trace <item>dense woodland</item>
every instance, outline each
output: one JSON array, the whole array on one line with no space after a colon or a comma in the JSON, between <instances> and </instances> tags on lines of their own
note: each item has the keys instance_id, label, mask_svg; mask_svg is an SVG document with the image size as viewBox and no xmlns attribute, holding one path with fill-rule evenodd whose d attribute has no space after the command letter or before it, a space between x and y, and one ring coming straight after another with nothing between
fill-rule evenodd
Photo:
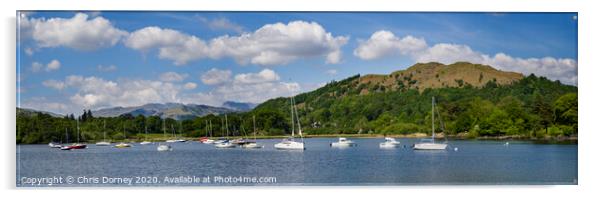
<instances>
[{"instance_id":1,"label":"dense woodland","mask_svg":"<svg viewBox=\"0 0 602 198\"><path fill-rule=\"evenodd\" d=\"M294 102L298 109L304 134L407 134L419 132L426 133L430 131L431 97L436 97L438 109L443 122L437 130L449 135L463 134L468 137L496 136L541 137L577 136L577 87L531 75L509 85L499 85L493 80L478 88L458 81L458 87L453 87L419 90L410 88L401 81L395 90L376 84L358 84L357 75L344 80L332 82L314 91L297 95ZM84 110L80 116L68 115L64 117L53 117L48 114L17 109L17 143L46 143L50 141L64 142L76 140L76 124L79 119L81 135L80 140L91 142L103 139L103 131L107 132L107 138L116 141L127 139L144 139L145 126L152 137L163 137L163 120L157 116L150 117L125 115L109 118L96 117L88 110ZM165 127L168 137L173 133L188 137L205 137L210 130L212 137L252 135L254 115L258 135L283 135L290 134L290 98L276 98L265 102L249 112L233 113L228 114L228 128L225 127L225 115L210 115L193 119L177 121L172 119L165 119ZM370 90L369 94L359 94L363 90ZM408 79L407 83L411 84L413 79Z\"/></svg>"}]
</instances>

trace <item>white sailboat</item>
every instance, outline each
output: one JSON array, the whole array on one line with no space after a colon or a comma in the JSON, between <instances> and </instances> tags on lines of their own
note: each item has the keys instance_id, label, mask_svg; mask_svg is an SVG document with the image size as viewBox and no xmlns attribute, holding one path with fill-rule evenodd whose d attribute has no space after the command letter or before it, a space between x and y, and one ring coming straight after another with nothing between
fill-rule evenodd
<instances>
[{"instance_id":1,"label":"white sailboat","mask_svg":"<svg viewBox=\"0 0 602 198\"><path fill-rule=\"evenodd\" d=\"M253 116L253 125L254 141L248 141L240 147L250 149L256 149L263 148L263 145L257 143L256 134L255 116Z\"/></svg>"},{"instance_id":2,"label":"white sailboat","mask_svg":"<svg viewBox=\"0 0 602 198\"><path fill-rule=\"evenodd\" d=\"M353 141L349 140L348 139L343 137L339 137L337 142L333 142L329 145L332 147L340 147L338 148L345 147L351 147L356 145L357 144Z\"/></svg>"},{"instance_id":3,"label":"white sailboat","mask_svg":"<svg viewBox=\"0 0 602 198\"><path fill-rule=\"evenodd\" d=\"M117 144L113 147L118 148L127 148L131 147L131 145L127 143L125 143L126 138L125 125L124 123L123 128L124 142L122 142L118 144Z\"/></svg>"},{"instance_id":4,"label":"white sailboat","mask_svg":"<svg viewBox=\"0 0 602 198\"><path fill-rule=\"evenodd\" d=\"M389 137L385 137L385 142L381 142L379 145L379 147L385 149L392 148L396 148L400 146L400 142L399 142L393 138Z\"/></svg>"},{"instance_id":5,"label":"white sailboat","mask_svg":"<svg viewBox=\"0 0 602 198\"><path fill-rule=\"evenodd\" d=\"M432 112L431 116L432 120L432 137L429 139L424 139L419 143L414 144L413 150L444 150L448 147L446 143L436 143L435 140L435 129L434 125L435 107L435 97L432 97Z\"/></svg>"},{"instance_id":6,"label":"white sailboat","mask_svg":"<svg viewBox=\"0 0 602 198\"><path fill-rule=\"evenodd\" d=\"M145 123L145 141L144 141L139 144L144 145L150 144L153 143L147 140L148 134L147 127Z\"/></svg>"},{"instance_id":7,"label":"white sailboat","mask_svg":"<svg viewBox=\"0 0 602 198\"><path fill-rule=\"evenodd\" d=\"M106 140L106 121L103 120L103 141L98 142L97 141L96 146L110 146L111 143L110 142Z\"/></svg>"},{"instance_id":8,"label":"white sailboat","mask_svg":"<svg viewBox=\"0 0 602 198\"><path fill-rule=\"evenodd\" d=\"M302 131L301 127L296 108L294 104L294 96L291 96L291 123L292 121L291 130L291 137L285 139L281 142L274 145L275 149L286 150L305 150L304 140L302 135ZM301 142L299 142L295 141L294 137L295 133L295 116L297 119L298 128L298 133L301 138Z\"/></svg>"},{"instance_id":9,"label":"white sailboat","mask_svg":"<svg viewBox=\"0 0 602 198\"><path fill-rule=\"evenodd\" d=\"M215 144L215 147L218 148L234 148L237 146L230 141L231 140L225 139L221 139L221 141L220 142ZM227 114L225 114L225 122L226 134L226 138L229 134L228 123Z\"/></svg>"},{"instance_id":10,"label":"white sailboat","mask_svg":"<svg viewBox=\"0 0 602 198\"><path fill-rule=\"evenodd\" d=\"M163 152L164 151L171 151L173 150L171 146L168 144L163 143L159 143L158 148L157 146L157 151ZM166 137L166 133L165 120L163 120L163 126L164 138Z\"/></svg>"},{"instance_id":11,"label":"white sailboat","mask_svg":"<svg viewBox=\"0 0 602 198\"><path fill-rule=\"evenodd\" d=\"M175 134L175 130L173 126L173 124L171 125L172 133L172 139L166 140L167 143L174 143L179 141L180 140L176 139Z\"/></svg>"},{"instance_id":12,"label":"white sailboat","mask_svg":"<svg viewBox=\"0 0 602 198\"><path fill-rule=\"evenodd\" d=\"M201 138L200 141L201 143L206 144L212 144L216 141L212 139L211 140L212 135L212 131L211 120L209 120L209 122L206 121L205 127L206 129L206 136ZM208 124L206 123L210 123Z\"/></svg>"}]
</instances>

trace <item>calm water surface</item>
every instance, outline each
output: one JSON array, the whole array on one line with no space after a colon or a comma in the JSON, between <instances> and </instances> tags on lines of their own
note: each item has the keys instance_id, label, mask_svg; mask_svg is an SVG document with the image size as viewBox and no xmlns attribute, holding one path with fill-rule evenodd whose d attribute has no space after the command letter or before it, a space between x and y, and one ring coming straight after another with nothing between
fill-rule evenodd
<instances>
[{"instance_id":1,"label":"calm water surface","mask_svg":"<svg viewBox=\"0 0 602 198\"><path fill-rule=\"evenodd\" d=\"M409 148L417 139L397 139L407 148L389 149L381 149L377 146L383 139L369 138L353 139L359 146L344 149L330 148L329 143L337 140L333 138L313 138L305 139L307 151L282 151L273 149L273 145L281 140L257 140L266 146L262 149L252 150L238 148L230 149L217 149L212 146L196 142L174 143L172 152L156 152L157 144L149 145L135 144L133 148L120 149L90 145L87 149L67 151L50 148L46 145L17 145L17 186L31 186L26 179L51 177L98 178L100 183L56 183L51 186L130 186L119 181L102 182L102 178L128 178L145 177L152 178L143 183L134 183L130 185L174 186L179 185L196 186L219 185L404 185L437 184L577 184L577 145L537 144L526 141L511 141L507 147L503 144L507 141L449 141L448 151L414 151ZM181 178L179 176L201 178L208 177L212 181L216 177L276 178L270 183L259 183L255 182L165 183L165 179Z\"/></svg>"}]
</instances>

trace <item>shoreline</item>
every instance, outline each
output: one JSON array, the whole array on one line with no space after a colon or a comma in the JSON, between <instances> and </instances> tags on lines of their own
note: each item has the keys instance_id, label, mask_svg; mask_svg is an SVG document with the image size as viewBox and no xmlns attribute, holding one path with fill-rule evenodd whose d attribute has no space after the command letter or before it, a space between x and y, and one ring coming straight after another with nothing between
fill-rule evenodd
<instances>
[{"instance_id":1,"label":"shoreline","mask_svg":"<svg viewBox=\"0 0 602 198\"><path fill-rule=\"evenodd\" d=\"M470 137L464 134L450 135L445 136L441 133L436 133L435 139L467 140L520 140L542 142L561 142L578 143L578 137L574 136L566 137L549 137L551 136L541 137L509 136L492 136ZM408 138L413 139L430 138L431 136L424 133L412 133L410 134L393 134L389 135L379 134L331 134L309 135L304 135L304 138L337 138L341 137L352 138L382 138L386 137L399 138ZM138 143L143 141L162 142L173 138L169 138L157 137L159 138L137 139L130 139L114 141L111 140L111 143L115 143L124 142L129 143L133 142ZM283 139L291 136L279 135L281 136L257 136L256 139ZM189 141L197 141L202 137L180 137L176 139L183 139ZM255 137L247 136L229 136L228 139L237 139L241 138L246 139L252 139ZM94 141L79 142L81 143L90 144L94 144L97 142L102 140ZM211 137L211 139L216 139L221 137ZM46 143L37 143L40 144L48 144ZM295 138L299 138L297 135ZM18 142L17 145L21 145Z\"/></svg>"}]
</instances>

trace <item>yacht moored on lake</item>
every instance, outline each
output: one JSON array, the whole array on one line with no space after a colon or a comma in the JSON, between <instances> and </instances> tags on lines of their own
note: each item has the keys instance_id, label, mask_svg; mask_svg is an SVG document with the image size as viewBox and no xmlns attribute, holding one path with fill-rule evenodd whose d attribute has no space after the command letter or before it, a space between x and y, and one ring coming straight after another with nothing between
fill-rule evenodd
<instances>
[{"instance_id":1,"label":"yacht moored on lake","mask_svg":"<svg viewBox=\"0 0 602 198\"><path fill-rule=\"evenodd\" d=\"M55 142L52 142L48 143L48 146L52 148L60 148L63 146L60 144Z\"/></svg>"},{"instance_id":2,"label":"yacht moored on lake","mask_svg":"<svg viewBox=\"0 0 602 198\"><path fill-rule=\"evenodd\" d=\"M131 147L131 144L125 143L125 140L127 140L125 128L125 123L123 126L123 130L124 142L122 142L118 144L117 144L113 147L118 148L127 148Z\"/></svg>"},{"instance_id":3,"label":"yacht moored on lake","mask_svg":"<svg viewBox=\"0 0 602 198\"><path fill-rule=\"evenodd\" d=\"M238 145L232 143L231 141L226 138L220 138L214 145L217 148L234 148ZM229 131L228 124L227 114L225 114L225 121L226 137L229 135Z\"/></svg>"},{"instance_id":4,"label":"yacht moored on lake","mask_svg":"<svg viewBox=\"0 0 602 198\"><path fill-rule=\"evenodd\" d=\"M418 143L414 144L413 149L416 150L444 150L448 147L446 143L436 143L435 140L435 129L434 125L435 109L435 97L432 97L432 110L431 114L432 126L432 135L430 139L422 139L420 143ZM438 115L438 110L437 113Z\"/></svg>"},{"instance_id":5,"label":"yacht moored on lake","mask_svg":"<svg viewBox=\"0 0 602 198\"><path fill-rule=\"evenodd\" d=\"M145 140L139 144L144 145L150 144L153 142L151 142L147 140L146 140L148 136L147 127L145 123Z\"/></svg>"},{"instance_id":6,"label":"yacht moored on lake","mask_svg":"<svg viewBox=\"0 0 602 198\"><path fill-rule=\"evenodd\" d=\"M70 149L64 149L61 147L62 150L81 149L84 149L88 147L86 146L88 145L79 143L79 136L80 138L79 129L79 119L76 119L77 137L77 143L75 143L69 146L66 146Z\"/></svg>"},{"instance_id":7,"label":"yacht moored on lake","mask_svg":"<svg viewBox=\"0 0 602 198\"><path fill-rule=\"evenodd\" d=\"M396 148L400 146L400 142L399 142L393 138L389 137L385 137L385 142L381 142L379 145L380 148Z\"/></svg>"},{"instance_id":8,"label":"yacht moored on lake","mask_svg":"<svg viewBox=\"0 0 602 198\"><path fill-rule=\"evenodd\" d=\"M103 141L98 142L94 145L99 146L110 146L111 143L110 142L106 140L106 121L103 121Z\"/></svg>"},{"instance_id":9,"label":"yacht moored on lake","mask_svg":"<svg viewBox=\"0 0 602 198\"><path fill-rule=\"evenodd\" d=\"M164 151L171 151L173 150L171 146L171 145L163 143L159 143L158 148L157 146L157 151L163 152ZM164 138L166 137L165 120L163 120L163 126Z\"/></svg>"},{"instance_id":10,"label":"yacht moored on lake","mask_svg":"<svg viewBox=\"0 0 602 198\"><path fill-rule=\"evenodd\" d=\"M255 120L255 116L253 116L253 125L254 141L248 141L244 144L240 146L243 148L250 149L254 149L263 148L263 145L256 143L256 133Z\"/></svg>"},{"instance_id":11,"label":"yacht moored on lake","mask_svg":"<svg viewBox=\"0 0 602 198\"><path fill-rule=\"evenodd\" d=\"M346 139L348 138L340 137L337 142L334 142L330 143L330 146L333 147L351 147L356 145L357 144L353 141Z\"/></svg>"},{"instance_id":12,"label":"yacht moored on lake","mask_svg":"<svg viewBox=\"0 0 602 198\"><path fill-rule=\"evenodd\" d=\"M302 131L296 107L294 104L294 96L291 96L291 123L292 121L291 130L291 136L288 138L281 140L283 141L274 145L275 149L286 150L305 150L304 140L302 135ZM297 126L299 136L301 137L301 141L299 142L295 141L294 137L295 135L295 119L296 117L298 128Z\"/></svg>"}]
</instances>

